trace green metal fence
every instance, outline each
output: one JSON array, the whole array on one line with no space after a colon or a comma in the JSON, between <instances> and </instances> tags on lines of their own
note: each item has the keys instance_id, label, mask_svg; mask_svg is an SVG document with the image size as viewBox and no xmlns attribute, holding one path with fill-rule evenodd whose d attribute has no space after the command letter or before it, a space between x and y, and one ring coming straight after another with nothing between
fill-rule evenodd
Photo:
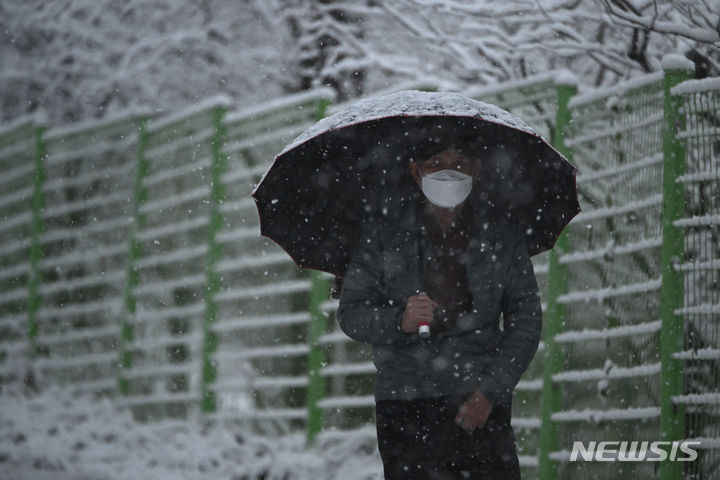
<instances>
[{"instance_id":1,"label":"green metal fence","mask_svg":"<svg viewBox=\"0 0 720 480\"><path fill-rule=\"evenodd\" d=\"M281 99L250 109L236 110L229 99L217 98L162 118L136 113L107 121L45 131L29 118L0 129L0 240L0 386L23 380L33 384L60 383L74 389L114 395L140 419L191 417L231 423L270 434L306 430L309 442L319 435L373 435L372 363L368 346L350 341L338 328L333 315L338 303L329 299L329 276L300 271L280 248L259 235L257 214L250 193L279 149L325 113L334 96L323 89ZM513 420L524 478L711 478L720 471L718 293L720 260L718 182L720 87L716 79L688 82L683 69L641 77L611 89L576 92L575 81L568 74L552 74L516 83L464 92L470 96L499 105L525 119L579 167L578 188L584 213L571 223L553 251L532 259L541 289L544 316L543 338L538 354L518 386L513 401ZM574 441L675 440L700 439L699 456L696 462L568 462Z\"/></svg>"},{"instance_id":2,"label":"green metal fence","mask_svg":"<svg viewBox=\"0 0 720 480\"><path fill-rule=\"evenodd\" d=\"M0 377L4 382L25 381L35 383L35 378L22 378L28 373L24 365L34 354L34 342L38 332L37 323L37 312L39 301L37 274L39 258L37 213L42 204L40 169L36 165L43 153L42 144L39 140L40 133L31 118L16 121L0 130L0 164L3 174L0 180L2 195L0 199L0 266L0 339L0 361L5 367L1 370Z\"/></svg>"},{"instance_id":3,"label":"green metal fence","mask_svg":"<svg viewBox=\"0 0 720 480\"><path fill-rule=\"evenodd\" d=\"M676 148L683 154L682 169L675 173L682 207L679 218L673 218L673 226L679 230L679 249L683 254L671 259L674 269L678 274L680 285L685 285L673 313L677 318L679 329L672 358L678 362L678 392L671 397L673 405L684 407L684 429L678 432L684 438L701 441L699 459L686 467L684 473L689 478L712 478L720 476L720 143L720 78L701 80L690 80L672 88L670 93L680 114L675 131Z\"/></svg>"},{"instance_id":4,"label":"green metal fence","mask_svg":"<svg viewBox=\"0 0 720 480\"><path fill-rule=\"evenodd\" d=\"M548 454L541 458L543 476L553 477L556 469L563 478L594 474L604 478L618 475L652 477L653 463L622 464L619 473L617 464L566 462L574 441L658 440L659 434L660 362L660 321L659 292L661 284L662 208L662 158L663 90L662 75L658 73L609 90L576 96L569 104L571 121L565 131L565 142L579 168L578 187L583 213L567 228L567 251L558 253L559 275L564 277L565 291L559 290L554 299L562 308L560 333L552 340L562 354L563 364L548 374L560 393L558 402L550 413L551 427L557 431L556 444L544 444Z\"/></svg>"}]
</instances>

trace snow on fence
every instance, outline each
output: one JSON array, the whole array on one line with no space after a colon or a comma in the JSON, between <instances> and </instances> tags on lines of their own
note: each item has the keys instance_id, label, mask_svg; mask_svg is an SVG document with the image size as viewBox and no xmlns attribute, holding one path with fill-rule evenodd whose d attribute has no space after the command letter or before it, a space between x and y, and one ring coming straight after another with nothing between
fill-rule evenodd
<instances>
[{"instance_id":1,"label":"snow on fence","mask_svg":"<svg viewBox=\"0 0 720 480\"><path fill-rule=\"evenodd\" d=\"M699 479L720 475L720 371L720 296L720 84L717 79L687 80L671 89L679 111L677 155L685 159L676 172L677 195L684 200L684 207L679 216L674 217L673 225L678 231L676 256L671 259L679 285L684 287L672 314L678 325L676 330L678 337L673 346L673 358L682 376L677 379L678 388L671 400L684 424L686 438L705 438L699 461L694 463L692 471Z\"/></svg>"},{"instance_id":2,"label":"snow on fence","mask_svg":"<svg viewBox=\"0 0 720 480\"><path fill-rule=\"evenodd\" d=\"M539 133L551 141L557 119L559 103L566 87L575 83L576 79L566 72L553 72L538 77L496 86L472 89L466 93L479 100L497 105L522 118ZM538 474L540 447L540 433L542 409L537 397L542 390L545 361L543 353L545 344L541 343L539 350L515 390L513 401L513 422L518 448L522 455L521 464L523 478L535 478ZM533 257L534 270L540 290L544 315L547 310L549 252Z\"/></svg>"},{"instance_id":3,"label":"snow on fence","mask_svg":"<svg viewBox=\"0 0 720 480\"><path fill-rule=\"evenodd\" d=\"M281 147L323 115L333 98L330 91L316 90L242 110L234 110L230 99L218 97L160 119L138 112L106 121L44 131L33 119L22 119L0 129L0 240L0 383L23 381L36 384L59 383L76 390L116 395L138 418L197 417L236 424L270 434L305 428L309 437L366 431L373 418L372 380L374 373L369 347L349 340L338 328L334 315L338 301L329 300L329 276L300 271L280 248L261 236L251 192ZM686 80L682 69L638 78L614 88L577 93L576 82L567 72L466 92L470 96L499 105L524 118L579 167L578 188L584 213L571 223L553 251L533 259L542 295L544 322L542 347L514 392L513 419L525 478L583 478L601 470L593 462L567 463L573 440L644 440L704 438L699 460L688 467L696 479L718 474L720 367L718 324L720 245L718 238L719 84ZM646 464L624 465L629 473L655 479L656 472ZM683 473L663 463L661 475L678 479Z\"/></svg>"},{"instance_id":4,"label":"snow on fence","mask_svg":"<svg viewBox=\"0 0 720 480\"><path fill-rule=\"evenodd\" d=\"M575 95L568 103L568 124L564 126L562 147L578 168L577 186L583 212L574 219L564 233L560 248L553 251L557 264L551 263L551 272L559 286L547 301L553 306L550 319L557 328L547 340L549 354L562 359L548 369L545 390L550 406L543 429L551 432L541 446L540 476L584 479L598 469L591 463L566 463L558 453L572 449L573 440L659 439L660 363L659 292L661 288L663 133L663 74L652 74L612 88ZM654 478L654 472L646 463L622 466L640 478Z\"/></svg>"}]
</instances>

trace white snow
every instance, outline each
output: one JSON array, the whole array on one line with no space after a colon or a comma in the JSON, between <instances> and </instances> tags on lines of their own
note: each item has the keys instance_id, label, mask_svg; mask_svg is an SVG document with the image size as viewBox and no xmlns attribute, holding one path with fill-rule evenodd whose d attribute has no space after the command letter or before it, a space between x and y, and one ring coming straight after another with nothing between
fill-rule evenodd
<instances>
[{"instance_id":1,"label":"white snow","mask_svg":"<svg viewBox=\"0 0 720 480\"><path fill-rule=\"evenodd\" d=\"M637 77L621 82L611 87L597 88L585 93L579 94L570 99L567 106L574 108L600 100L611 97L624 95L627 91L662 81L664 77L664 73L660 71Z\"/></svg>"},{"instance_id":2,"label":"white snow","mask_svg":"<svg viewBox=\"0 0 720 480\"><path fill-rule=\"evenodd\" d=\"M541 428L542 422L541 418L537 417L519 417L511 419L511 424L514 429L537 429Z\"/></svg>"},{"instance_id":3,"label":"white snow","mask_svg":"<svg viewBox=\"0 0 720 480\"><path fill-rule=\"evenodd\" d=\"M113 315L121 313L123 305L122 299L114 298L109 299L104 299L76 304L67 304L57 307L50 307L41 305L40 309L37 314L37 318L40 319L55 317L70 317L97 312L105 312L109 315Z\"/></svg>"},{"instance_id":4,"label":"white snow","mask_svg":"<svg viewBox=\"0 0 720 480\"><path fill-rule=\"evenodd\" d=\"M221 108L228 109L234 105L234 100L229 96L223 94L207 98L199 102L195 102L191 105L173 112L170 114L163 115L161 119L149 123L149 131L157 131L180 121L187 121L186 117L201 114L209 111L213 109Z\"/></svg>"},{"instance_id":5,"label":"white snow","mask_svg":"<svg viewBox=\"0 0 720 480\"><path fill-rule=\"evenodd\" d=\"M70 135L74 135L103 128L125 122L130 122L144 115L149 115L149 110L141 108L133 108L120 112L116 112L112 117L100 120L98 119L90 119L52 128L47 131L44 136L45 140L50 141Z\"/></svg>"},{"instance_id":6,"label":"white snow","mask_svg":"<svg viewBox=\"0 0 720 480\"><path fill-rule=\"evenodd\" d=\"M163 209L175 207L184 203L208 198L210 194L210 185L204 185L187 191L183 193L174 195L164 196L158 199L141 204L139 208L141 213L151 213L162 212Z\"/></svg>"},{"instance_id":7,"label":"white snow","mask_svg":"<svg viewBox=\"0 0 720 480\"><path fill-rule=\"evenodd\" d=\"M662 69L666 71L671 70L686 70L693 71L695 68L695 64L689 59L682 55L678 54L666 54L661 60L661 65ZM716 40L718 36L717 33L715 33Z\"/></svg>"},{"instance_id":8,"label":"white snow","mask_svg":"<svg viewBox=\"0 0 720 480\"><path fill-rule=\"evenodd\" d=\"M634 325L628 325L605 329L583 329L579 331L570 331L559 334L554 337L555 343L562 343L581 342L589 340L605 339L653 333L659 331L661 324L660 320Z\"/></svg>"},{"instance_id":9,"label":"white snow","mask_svg":"<svg viewBox=\"0 0 720 480\"><path fill-rule=\"evenodd\" d=\"M5 255L9 256L19 250L24 249L31 244L31 239L26 238L18 240L4 243L0 250L0 255L5 256ZM0 273L0 278L4 277L5 275L9 275L4 268L2 273Z\"/></svg>"},{"instance_id":10,"label":"white snow","mask_svg":"<svg viewBox=\"0 0 720 480\"><path fill-rule=\"evenodd\" d=\"M83 232L87 235L103 232L107 232L126 227L132 223L133 219L131 216L115 218L111 220L97 221L83 226ZM77 228L69 228L59 228L49 232L44 232L41 236L41 243L47 243L60 240L77 238Z\"/></svg>"},{"instance_id":11,"label":"white snow","mask_svg":"<svg viewBox=\"0 0 720 480\"><path fill-rule=\"evenodd\" d=\"M602 410L594 409L572 410L556 412L551 415L551 420L559 422L589 422L598 423L604 421L629 420L657 418L660 414L660 407L637 407L639 408L615 409Z\"/></svg>"},{"instance_id":12,"label":"white snow","mask_svg":"<svg viewBox=\"0 0 720 480\"><path fill-rule=\"evenodd\" d=\"M301 134L278 154L278 157L311 139L328 131L337 129L382 118L397 116L456 116L481 118L490 122L539 136L532 128L523 121L496 106L475 100L454 92L425 92L414 90L409 90L361 100L346 108L320 120L312 127Z\"/></svg>"},{"instance_id":13,"label":"white snow","mask_svg":"<svg viewBox=\"0 0 720 480\"><path fill-rule=\"evenodd\" d=\"M63 280L52 282L47 282L40 284L39 288L40 294L52 294L61 291L75 290L85 287L105 284L114 282L118 282L125 279L126 273L124 270L113 272L102 272L97 274L76 278L69 280Z\"/></svg>"},{"instance_id":14,"label":"white snow","mask_svg":"<svg viewBox=\"0 0 720 480\"><path fill-rule=\"evenodd\" d=\"M309 291L311 286L311 282L307 280L290 280L264 286L249 288L237 288L225 290L215 296L216 300L221 301L232 301L279 295L297 293L303 291Z\"/></svg>"},{"instance_id":15,"label":"white snow","mask_svg":"<svg viewBox=\"0 0 720 480\"><path fill-rule=\"evenodd\" d=\"M694 448L703 449L720 449L720 438L695 437L687 440L690 442L700 442L700 445L698 445Z\"/></svg>"},{"instance_id":16,"label":"white snow","mask_svg":"<svg viewBox=\"0 0 720 480\"><path fill-rule=\"evenodd\" d=\"M72 186L79 186L91 183L98 180L107 179L115 177L122 177L126 178L132 176L135 166L135 162L127 162L118 166L104 168L81 173L77 173L69 177L62 177L48 180L42 183L42 191L45 193L51 192L55 190Z\"/></svg>"},{"instance_id":17,"label":"white snow","mask_svg":"<svg viewBox=\"0 0 720 480\"><path fill-rule=\"evenodd\" d=\"M187 175L195 175L202 174L209 171L212 166L212 160L209 156L197 159L193 162L186 165L176 166L153 173L143 178L143 185L146 187L158 184L166 181L180 178Z\"/></svg>"},{"instance_id":18,"label":"white snow","mask_svg":"<svg viewBox=\"0 0 720 480\"><path fill-rule=\"evenodd\" d=\"M577 185L579 184L613 176L620 174L624 174L633 170L644 169L650 166L659 165L663 162L663 153L658 153L653 155L648 156L636 161L632 161L621 165L614 165L610 167L592 171L579 173L576 178Z\"/></svg>"},{"instance_id":19,"label":"white snow","mask_svg":"<svg viewBox=\"0 0 720 480\"><path fill-rule=\"evenodd\" d=\"M191 135L181 136L158 145L151 146L143 152L145 157L149 159L156 159L161 160L168 157L172 157L176 152L182 149L191 149L197 154L199 148L209 159L210 151L207 145L215 133L215 131L212 127L208 127L194 132Z\"/></svg>"},{"instance_id":20,"label":"white snow","mask_svg":"<svg viewBox=\"0 0 720 480\"><path fill-rule=\"evenodd\" d=\"M518 79L498 84L472 88L468 89L463 93L469 97L474 98L483 98L498 93L506 92L506 91L536 84L545 81L547 82L558 81L558 79L577 79L574 75L566 70L554 72L548 72L522 79ZM574 82L569 84L576 85Z\"/></svg>"},{"instance_id":21,"label":"white snow","mask_svg":"<svg viewBox=\"0 0 720 480\"><path fill-rule=\"evenodd\" d=\"M203 284L206 280L206 275L202 274L198 274L194 275L189 275L171 280L163 280L143 283L134 289L134 293L139 296L144 295L162 294L170 289L198 286Z\"/></svg>"},{"instance_id":22,"label":"white snow","mask_svg":"<svg viewBox=\"0 0 720 480\"><path fill-rule=\"evenodd\" d=\"M143 257L136 262L136 266L140 268L146 268L174 262L182 262L183 260L187 260L204 256L208 250L208 244L202 244L204 245L184 248L179 248L166 253L160 253Z\"/></svg>"},{"instance_id":23,"label":"white snow","mask_svg":"<svg viewBox=\"0 0 720 480\"><path fill-rule=\"evenodd\" d=\"M52 166L69 162L86 157L99 157L116 152L134 152L136 149L136 135L131 134L124 138L113 142L89 142L82 146L75 146L70 150L64 151L59 149L55 149L45 158L43 163L46 168ZM49 130L49 132L54 132L54 130Z\"/></svg>"},{"instance_id":24,"label":"white snow","mask_svg":"<svg viewBox=\"0 0 720 480\"><path fill-rule=\"evenodd\" d=\"M310 321L310 316L309 312L294 312L296 313L263 315L263 316L234 317L220 320L212 326L212 330L219 333L245 329L262 328L274 326L282 326L302 324Z\"/></svg>"},{"instance_id":25,"label":"white snow","mask_svg":"<svg viewBox=\"0 0 720 480\"><path fill-rule=\"evenodd\" d=\"M208 218L204 216L196 218L184 220L174 223L151 228L141 231L136 234L136 239L146 241L174 235L198 228L204 228L208 223ZM221 232L222 233L219 235L226 234L229 232ZM256 234L259 235L259 230Z\"/></svg>"},{"instance_id":26,"label":"white snow","mask_svg":"<svg viewBox=\"0 0 720 480\"><path fill-rule=\"evenodd\" d=\"M617 287L611 287L574 291L558 296L557 301L560 303L565 304L582 301L587 302L593 300L599 303L608 298L656 290L659 290L661 286L661 279L660 278L644 282L640 282Z\"/></svg>"},{"instance_id":27,"label":"white snow","mask_svg":"<svg viewBox=\"0 0 720 480\"><path fill-rule=\"evenodd\" d=\"M340 331L336 331L331 333L323 335L319 340L320 344L345 343L349 343L353 341L344 332Z\"/></svg>"},{"instance_id":28,"label":"white snow","mask_svg":"<svg viewBox=\"0 0 720 480\"><path fill-rule=\"evenodd\" d=\"M720 128L704 127L703 128L689 129L678 133L676 136L677 139L683 139L703 137L703 136L716 137L720 136Z\"/></svg>"},{"instance_id":29,"label":"white snow","mask_svg":"<svg viewBox=\"0 0 720 480\"><path fill-rule=\"evenodd\" d=\"M336 92L328 87L315 89L281 97L267 101L261 104L238 109L227 115L225 121L229 124L242 120L251 118L277 110L282 110L290 107L294 108L298 104L322 100L327 100L333 102L336 100L337 96Z\"/></svg>"},{"instance_id":30,"label":"white snow","mask_svg":"<svg viewBox=\"0 0 720 480\"><path fill-rule=\"evenodd\" d=\"M720 313L720 304L699 304L701 305L690 306L686 306L682 308L674 310L675 315L689 315L698 314L711 315Z\"/></svg>"},{"instance_id":31,"label":"white snow","mask_svg":"<svg viewBox=\"0 0 720 480\"><path fill-rule=\"evenodd\" d=\"M0 124L0 135L4 135L11 132L30 126L34 124L43 124L43 119L38 118L39 115L33 114L31 115L24 115L17 118L11 121L6 123Z\"/></svg>"},{"instance_id":32,"label":"white snow","mask_svg":"<svg viewBox=\"0 0 720 480\"><path fill-rule=\"evenodd\" d=\"M599 219L627 213L635 211L639 209L662 205L662 194L654 194L642 199L628 202L623 205L616 207L603 207L581 213L572 219L572 223L582 223L586 221Z\"/></svg>"},{"instance_id":33,"label":"white snow","mask_svg":"<svg viewBox=\"0 0 720 480\"><path fill-rule=\"evenodd\" d=\"M696 350L690 350L674 353L673 358L684 359L712 360L720 359L720 349L709 347L704 348Z\"/></svg>"},{"instance_id":34,"label":"white snow","mask_svg":"<svg viewBox=\"0 0 720 480\"><path fill-rule=\"evenodd\" d=\"M340 364L335 364L327 366L322 369L322 376L343 376L357 374L372 374L376 372L376 368L373 362L369 361L365 362L348 363Z\"/></svg>"},{"instance_id":35,"label":"white snow","mask_svg":"<svg viewBox=\"0 0 720 480\"><path fill-rule=\"evenodd\" d=\"M306 355L309 351L309 346L306 344L298 344L292 345L288 344L276 346L247 348L240 351L221 351L217 354L216 359L223 362L228 361L232 362L238 360L265 358L278 358L282 357Z\"/></svg>"},{"instance_id":36,"label":"white snow","mask_svg":"<svg viewBox=\"0 0 720 480\"><path fill-rule=\"evenodd\" d=\"M672 401L677 404L696 405L704 404L705 405L720 405L720 392L706 392L708 393L694 394L689 394L678 396L673 396Z\"/></svg>"},{"instance_id":37,"label":"white snow","mask_svg":"<svg viewBox=\"0 0 720 480\"><path fill-rule=\"evenodd\" d=\"M699 216L695 216L688 218L677 220L673 222L673 226L684 227L691 227L704 226L715 225L720 224L720 214L711 214L709 215Z\"/></svg>"},{"instance_id":38,"label":"white snow","mask_svg":"<svg viewBox=\"0 0 720 480\"><path fill-rule=\"evenodd\" d=\"M70 201L59 203L54 206L47 206L42 213L42 218L51 218L69 213L105 206L109 204L121 202L128 202L128 194L125 190L105 195L97 195L91 198L74 201Z\"/></svg>"},{"instance_id":39,"label":"white snow","mask_svg":"<svg viewBox=\"0 0 720 480\"><path fill-rule=\"evenodd\" d=\"M29 174L35 170L35 165L33 162L29 162L22 165L4 170L3 173L2 178L0 178L0 185L10 182ZM21 146L24 153L26 150L25 146Z\"/></svg>"},{"instance_id":40,"label":"white snow","mask_svg":"<svg viewBox=\"0 0 720 480\"><path fill-rule=\"evenodd\" d=\"M199 302L173 307L166 306L160 309L155 309L139 307L134 318L146 321L155 322L164 320L175 317L182 318L202 315L206 308L203 302Z\"/></svg>"},{"instance_id":41,"label":"white snow","mask_svg":"<svg viewBox=\"0 0 720 480\"><path fill-rule=\"evenodd\" d=\"M537 379L535 380L522 380L517 383L515 389L517 391L538 391L542 390L543 386L543 379Z\"/></svg>"},{"instance_id":42,"label":"white snow","mask_svg":"<svg viewBox=\"0 0 720 480\"><path fill-rule=\"evenodd\" d=\"M604 247L587 251L579 251L571 253L562 254L559 259L559 263L564 264L601 259L610 256L620 255L657 248L662 245L662 237L644 239L636 242L632 242L622 245L616 245L612 240Z\"/></svg>"},{"instance_id":43,"label":"white snow","mask_svg":"<svg viewBox=\"0 0 720 480\"><path fill-rule=\"evenodd\" d=\"M24 200L28 200L32 195L34 191L34 186L27 186L29 187L22 188L0 196L0 208L5 209L10 205Z\"/></svg>"},{"instance_id":44,"label":"white snow","mask_svg":"<svg viewBox=\"0 0 720 480\"><path fill-rule=\"evenodd\" d=\"M0 226L0 231L4 232L12 229L19 225L29 223L32 219L32 212L25 212L15 215L6 217Z\"/></svg>"},{"instance_id":45,"label":"white snow","mask_svg":"<svg viewBox=\"0 0 720 480\"><path fill-rule=\"evenodd\" d=\"M375 400L373 395L356 396L334 397L326 397L318 403L319 407L324 409L343 408L369 408L375 406Z\"/></svg>"},{"instance_id":46,"label":"white snow","mask_svg":"<svg viewBox=\"0 0 720 480\"><path fill-rule=\"evenodd\" d=\"M577 86L581 83L578 77L568 69L563 69L555 73L554 80L557 85L570 86Z\"/></svg>"},{"instance_id":47,"label":"white snow","mask_svg":"<svg viewBox=\"0 0 720 480\"><path fill-rule=\"evenodd\" d=\"M620 367L614 366L608 369L570 370L552 375L553 382L578 382L605 379L609 379L628 378L654 375L660 372L660 362L647 365L640 365L632 367Z\"/></svg>"},{"instance_id":48,"label":"white snow","mask_svg":"<svg viewBox=\"0 0 720 480\"><path fill-rule=\"evenodd\" d=\"M226 201L221 204L219 208L220 212L224 213L228 213L235 212L248 209L253 209L257 206L253 198L247 197L239 200L233 201Z\"/></svg>"},{"instance_id":49,"label":"white snow","mask_svg":"<svg viewBox=\"0 0 720 480\"><path fill-rule=\"evenodd\" d=\"M689 94L709 91L720 90L720 77L710 77L710 78L686 80L687 81L682 82L671 89L672 95Z\"/></svg>"},{"instance_id":50,"label":"white snow","mask_svg":"<svg viewBox=\"0 0 720 480\"><path fill-rule=\"evenodd\" d=\"M247 268L251 268L268 267L280 264L292 264L292 259L284 252L278 252L261 255L248 255L240 256L234 259L225 260L218 262L217 271L221 273Z\"/></svg>"},{"instance_id":51,"label":"white snow","mask_svg":"<svg viewBox=\"0 0 720 480\"><path fill-rule=\"evenodd\" d=\"M585 143L613 136L619 134L627 134L634 129L640 129L655 124L662 123L664 113L659 111L643 117L632 123L624 123L601 129L588 129L589 133L572 138L566 139L565 144L569 147L573 147Z\"/></svg>"}]
</instances>

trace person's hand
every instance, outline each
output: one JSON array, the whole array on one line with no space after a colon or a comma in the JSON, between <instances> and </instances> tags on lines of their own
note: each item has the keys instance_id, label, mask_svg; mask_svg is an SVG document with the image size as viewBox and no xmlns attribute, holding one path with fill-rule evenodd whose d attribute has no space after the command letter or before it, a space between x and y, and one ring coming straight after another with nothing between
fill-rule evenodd
<instances>
[{"instance_id":1,"label":"person's hand","mask_svg":"<svg viewBox=\"0 0 720 480\"><path fill-rule=\"evenodd\" d=\"M483 428L490 414L493 407L491 403L486 398L481 391L478 390L468 397L460 407L454 422L467 431L471 432L477 428Z\"/></svg>"},{"instance_id":2,"label":"person's hand","mask_svg":"<svg viewBox=\"0 0 720 480\"><path fill-rule=\"evenodd\" d=\"M424 322L431 323L433 320L433 310L439 305L426 295L422 294L420 295L414 295L409 297L402 317L401 328L403 332L408 333L417 332L419 323Z\"/></svg>"}]
</instances>

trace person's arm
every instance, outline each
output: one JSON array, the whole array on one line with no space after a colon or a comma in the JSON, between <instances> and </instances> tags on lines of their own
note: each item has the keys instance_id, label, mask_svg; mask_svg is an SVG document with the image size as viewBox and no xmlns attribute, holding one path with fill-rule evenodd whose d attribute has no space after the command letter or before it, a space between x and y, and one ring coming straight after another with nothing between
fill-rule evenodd
<instances>
[{"instance_id":1,"label":"person's arm","mask_svg":"<svg viewBox=\"0 0 720 480\"><path fill-rule=\"evenodd\" d=\"M413 341L416 335L406 334L401 330L402 315L406 304L393 304L387 297L382 275L383 256L378 236L368 230L361 238L356 246L344 280L337 316L340 327L348 336L357 341L371 344L384 345L401 342L405 343Z\"/></svg>"},{"instance_id":2,"label":"person's arm","mask_svg":"<svg viewBox=\"0 0 720 480\"><path fill-rule=\"evenodd\" d=\"M491 363L482 374L478 388L492 405L501 402L506 403L510 400L512 393L520 378L527 369L537 350L541 334L542 324L542 312L538 286L523 236L518 230L518 235L513 237L516 241L507 275L507 281L502 298L502 307L504 322L504 329Z\"/></svg>"}]
</instances>

